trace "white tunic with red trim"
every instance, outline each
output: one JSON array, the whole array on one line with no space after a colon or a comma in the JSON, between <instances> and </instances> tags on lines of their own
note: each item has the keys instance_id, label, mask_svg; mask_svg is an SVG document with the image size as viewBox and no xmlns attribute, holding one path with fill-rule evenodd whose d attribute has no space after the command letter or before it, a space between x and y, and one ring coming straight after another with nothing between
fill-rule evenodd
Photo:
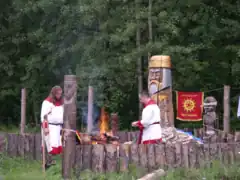
<instances>
[{"instance_id":1,"label":"white tunic with red trim","mask_svg":"<svg viewBox=\"0 0 240 180\"><path fill-rule=\"evenodd\" d=\"M43 136L47 149L48 153L53 154L53 155L60 154L62 151L62 145L60 132L62 128L63 122L63 104L59 102L58 102L54 104L52 103L51 99L47 98L47 99L43 101L42 105L41 114L41 122L42 122L44 127L49 129L49 134L47 134L43 135L44 137ZM47 115L47 124L44 118L45 115ZM42 129L42 134L43 134L43 127Z\"/></svg>"},{"instance_id":2,"label":"white tunic with red trim","mask_svg":"<svg viewBox=\"0 0 240 180\"><path fill-rule=\"evenodd\" d=\"M140 129L140 133L139 142L137 143L149 144L153 144L157 142L157 141L161 141L162 135L162 130L160 124L160 110L157 104L152 100L150 100L145 106L142 112L142 120L138 121L138 126Z\"/></svg>"}]
</instances>

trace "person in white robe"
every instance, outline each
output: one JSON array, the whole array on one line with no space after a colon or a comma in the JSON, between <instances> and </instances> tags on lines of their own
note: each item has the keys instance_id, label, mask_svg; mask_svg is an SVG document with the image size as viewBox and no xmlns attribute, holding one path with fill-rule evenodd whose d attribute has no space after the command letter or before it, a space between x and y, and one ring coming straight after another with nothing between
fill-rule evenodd
<instances>
[{"instance_id":1,"label":"person in white robe","mask_svg":"<svg viewBox=\"0 0 240 180\"><path fill-rule=\"evenodd\" d=\"M140 95L140 102L144 104L144 108L142 112L142 119L138 121L133 122L132 125L134 127L139 127L140 131L140 134L138 140L138 144L156 144L162 142L162 131L160 123L160 110L158 106L155 101L150 98L150 96L147 91L143 91Z\"/></svg>"},{"instance_id":2,"label":"person in white robe","mask_svg":"<svg viewBox=\"0 0 240 180\"><path fill-rule=\"evenodd\" d=\"M41 126L42 133L42 137L44 141L47 151L50 155L57 155L62 153L61 128L62 130L63 122L63 109L64 111L63 104L62 92L63 93L61 86L56 86L54 87L53 87L48 97L43 101L41 111L41 116L42 128Z\"/></svg>"}]
</instances>

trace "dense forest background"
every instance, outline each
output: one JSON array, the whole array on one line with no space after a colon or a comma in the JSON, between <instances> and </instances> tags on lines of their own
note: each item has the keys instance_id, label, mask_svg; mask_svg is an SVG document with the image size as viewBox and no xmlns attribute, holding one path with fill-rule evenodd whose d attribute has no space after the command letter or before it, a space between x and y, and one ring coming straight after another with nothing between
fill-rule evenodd
<instances>
[{"instance_id":1,"label":"dense forest background","mask_svg":"<svg viewBox=\"0 0 240 180\"><path fill-rule=\"evenodd\" d=\"M119 112L123 128L127 128L131 121L137 119L139 111L138 98L138 91L147 86L147 78L148 56L158 54L171 55L173 67L173 86L174 90L193 91L206 91L205 95L213 95L219 102L218 108L220 119L222 110L223 90L217 88L222 88L225 83L231 86L231 118L236 120L237 103L240 87L240 1L227 0L134 0L20 0L1 0L0 5L0 110L0 124L18 125L20 121L20 96L21 88L27 88L27 122L35 124L39 122L39 117L41 102L48 94L52 86L58 84L63 85L63 77L67 74L76 74L79 78L79 89L78 98L79 102L87 102L87 88L89 84L93 86L95 91L95 102L100 106L106 106L109 112ZM215 91L208 90L219 89Z\"/></svg>"}]
</instances>

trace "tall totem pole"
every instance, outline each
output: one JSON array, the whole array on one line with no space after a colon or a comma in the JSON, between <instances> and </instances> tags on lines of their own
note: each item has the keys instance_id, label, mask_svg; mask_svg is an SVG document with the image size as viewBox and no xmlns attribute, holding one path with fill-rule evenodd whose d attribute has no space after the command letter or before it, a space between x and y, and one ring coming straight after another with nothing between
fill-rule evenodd
<instances>
[{"instance_id":1,"label":"tall totem pole","mask_svg":"<svg viewBox=\"0 0 240 180\"><path fill-rule=\"evenodd\" d=\"M148 86L149 94L151 95L152 99L154 99L157 103L160 108L161 114L161 118L162 136L163 140L168 144L174 144L177 142L182 143L197 142L197 141L193 139L190 135L178 130L174 127L174 117L172 97L172 81L171 64L171 60L170 56L158 55L154 56L152 56L149 60L149 65Z\"/></svg>"},{"instance_id":2,"label":"tall totem pole","mask_svg":"<svg viewBox=\"0 0 240 180\"><path fill-rule=\"evenodd\" d=\"M170 56L160 55L155 55L157 56L152 56L149 61L149 66L148 85L148 89L151 96L157 103L160 108L161 112L161 126L163 127L167 127L174 126L174 116L173 112L172 95L172 81L171 64L171 60Z\"/></svg>"}]
</instances>

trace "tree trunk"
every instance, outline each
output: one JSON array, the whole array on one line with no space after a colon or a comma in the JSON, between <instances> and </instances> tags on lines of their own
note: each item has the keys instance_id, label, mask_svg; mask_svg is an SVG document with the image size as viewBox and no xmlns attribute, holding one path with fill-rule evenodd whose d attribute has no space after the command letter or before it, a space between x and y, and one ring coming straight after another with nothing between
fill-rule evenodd
<instances>
[{"instance_id":1,"label":"tree trunk","mask_svg":"<svg viewBox=\"0 0 240 180\"><path fill-rule=\"evenodd\" d=\"M137 51L140 52L141 38L140 20L140 14L139 1L141 0L135 0L136 21L137 25L136 34L136 43ZM137 64L137 68L138 84L138 93L139 95L142 91L143 89L143 85L142 68L142 59L140 55L138 55ZM139 101L139 118L141 115L142 105Z\"/></svg>"},{"instance_id":2,"label":"tree trunk","mask_svg":"<svg viewBox=\"0 0 240 180\"><path fill-rule=\"evenodd\" d=\"M149 38L149 44L152 44L153 37L152 26L152 0L149 0L148 9L148 24ZM148 54L148 61L150 59L151 55L151 51L149 51Z\"/></svg>"},{"instance_id":3,"label":"tree trunk","mask_svg":"<svg viewBox=\"0 0 240 180\"><path fill-rule=\"evenodd\" d=\"M37 113L35 112L37 112L36 108L37 110L36 105L35 101L36 102L37 101L33 100L32 103L33 117L36 128L39 123Z\"/></svg>"}]
</instances>

